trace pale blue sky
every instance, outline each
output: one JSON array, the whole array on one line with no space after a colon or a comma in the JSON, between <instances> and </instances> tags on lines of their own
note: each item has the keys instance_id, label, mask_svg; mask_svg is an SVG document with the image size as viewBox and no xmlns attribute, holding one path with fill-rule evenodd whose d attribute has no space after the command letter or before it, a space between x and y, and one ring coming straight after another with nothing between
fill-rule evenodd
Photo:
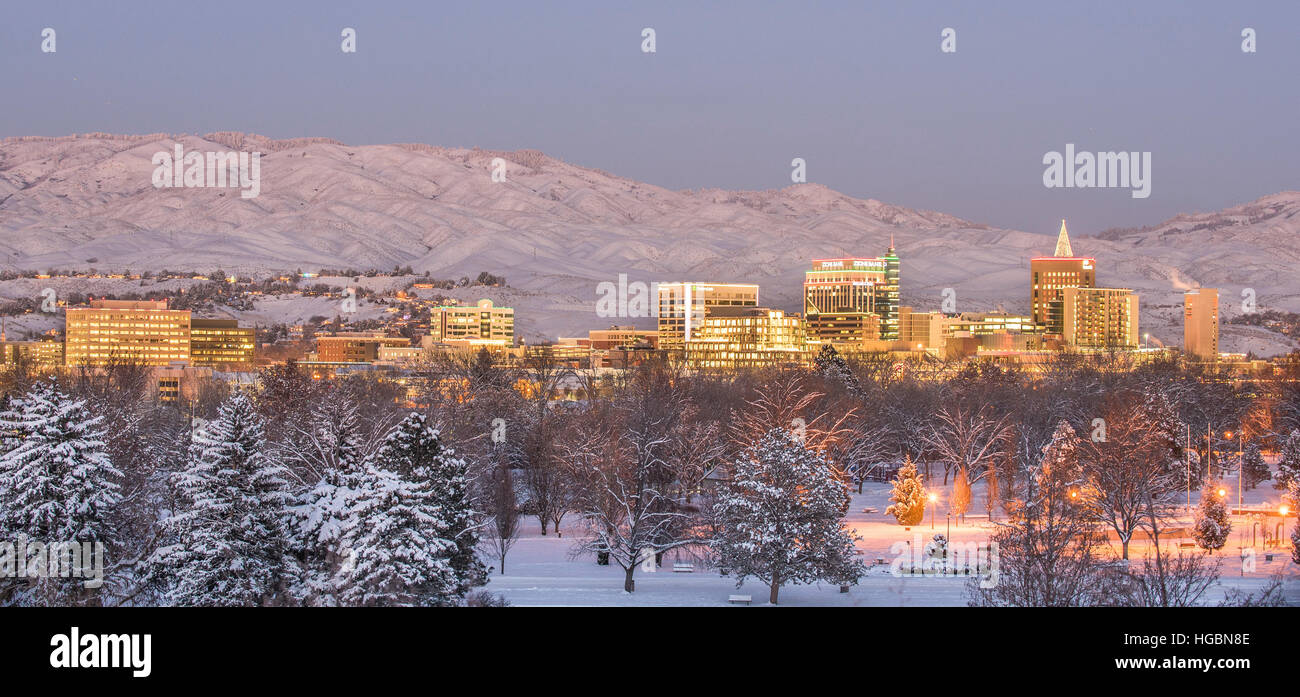
<instances>
[{"instance_id":1,"label":"pale blue sky","mask_svg":"<svg viewBox=\"0 0 1300 697\"><path fill-rule=\"evenodd\" d=\"M1075 234L1157 222L1179 212L1216 209L1300 185L1300 3L1291 0L1215 2L707 2L412 1L408 2L64 2L8 2L0 22L0 136L243 130L275 137L326 136L357 144L409 141L500 149L537 148L559 158L671 188L779 188L790 184L790 159L806 158L809 179L856 196L942 211L994 225L1054 233L1064 216ZM1069 142L1081 150L1132 150L1153 152L1153 194L1139 201L1123 190L1045 189L1042 155ZM345 25L358 29L358 53L342 54L339 33ZM1240 32L1247 25L1258 32L1258 53L1242 54ZM942 28L957 29L957 53L939 52ZM57 30L57 54L40 52L42 27ZM640 52L642 27L657 30L657 54Z\"/></svg>"}]
</instances>

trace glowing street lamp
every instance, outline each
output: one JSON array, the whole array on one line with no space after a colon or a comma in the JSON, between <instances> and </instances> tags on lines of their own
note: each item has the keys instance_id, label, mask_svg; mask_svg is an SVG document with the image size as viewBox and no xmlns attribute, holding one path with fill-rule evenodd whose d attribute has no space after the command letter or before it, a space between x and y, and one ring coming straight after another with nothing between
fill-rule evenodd
<instances>
[{"instance_id":1,"label":"glowing street lamp","mask_svg":"<svg viewBox=\"0 0 1300 697\"><path fill-rule=\"evenodd\" d=\"M1216 493L1217 493L1220 498L1222 498L1226 496L1226 490L1222 488L1219 488Z\"/></svg>"}]
</instances>

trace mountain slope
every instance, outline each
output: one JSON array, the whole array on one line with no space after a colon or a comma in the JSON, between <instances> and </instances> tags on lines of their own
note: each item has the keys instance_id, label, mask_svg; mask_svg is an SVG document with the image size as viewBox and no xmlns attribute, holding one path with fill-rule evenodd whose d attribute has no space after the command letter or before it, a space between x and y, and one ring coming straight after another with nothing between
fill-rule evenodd
<instances>
[{"instance_id":1,"label":"mountain slope","mask_svg":"<svg viewBox=\"0 0 1300 697\"><path fill-rule=\"evenodd\" d=\"M939 213L856 199L812 183L771 191L674 191L563 162L535 151L502 152L411 144L351 146L324 137L277 140L239 132L200 136L86 134L59 138L9 138L0 142L0 268L194 269L254 273L291 269L412 267L439 277L472 276L484 270L506 277L524 329L552 336L610 323L594 316L595 285L626 272L632 279L747 281L761 283L763 303L798 310L802 271L815 256L882 254L892 236L903 261L903 302L922 308L937 308L945 288L955 289L959 309L1027 310L1028 257L1053 251L1055 229L1041 234L997 229ZM1247 287L1256 289L1260 306L1300 310L1300 282L1293 271L1300 251L1300 192L1285 192L1216 213L1178 216L1155 227L1075 237L1075 252L1098 257L1100 285L1133 287L1143 293L1143 328L1176 345L1181 340L1180 290L1191 285L1219 286L1229 301ZM244 200L236 188L153 188L153 153L171 150L177 142L187 151L261 151L261 194ZM492 182L492 161L499 156L508 162L507 182Z\"/></svg>"}]
</instances>

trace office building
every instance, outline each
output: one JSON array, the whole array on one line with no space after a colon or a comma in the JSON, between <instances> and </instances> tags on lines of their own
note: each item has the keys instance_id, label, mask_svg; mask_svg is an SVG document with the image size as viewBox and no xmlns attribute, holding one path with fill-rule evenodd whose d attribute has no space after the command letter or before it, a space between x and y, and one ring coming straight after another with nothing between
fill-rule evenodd
<instances>
[{"instance_id":1,"label":"office building","mask_svg":"<svg viewBox=\"0 0 1300 697\"><path fill-rule=\"evenodd\" d=\"M1063 288L1063 329L1062 338L1067 345L1078 348L1091 349L1121 349L1136 348L1139 343L1138 334L1139 316L1138 295L1129 289L1115 288L1071 288Z\"/></svg>"},{"instance_id":2,"label":"office building","mask_svg":"<svg viewBox=\"0 0 1300 697\"><path fill-rule=\"evenodd\" d=\"M831 343L860 343L867 340L895 341L899 339L899 291L900 265L892 241L885 256L873 258L854 257L813 260L811 269L805 272L804 289L804 314L808 321L810 339ZM870 321L876 322L877 329L869 340L862 328ZM823 320L816 319L821 314L834 316Z\"/></svg>"},{"instance_id":3,"label":"office building","mask_svg":"<svg viewBox=\"0 0 1300 697\"><path fill-rule=\"evenodd\" d=\"M490 299L481 299L473 306L446 306L434 308L431 312L430 335L435 342L441 342L457 340L482 340L500 344L507 347L513 347L515 343L514 330L514 309L506 307L496 307Z\"/></svg>"},{"instance_id":4,"label":"office building","mask_svg":"<svg viewBox=\"0 0 1300 697\"><path fill-rule=\"evenodd\" d=\"M1218 338L1219 334L1219 298L1217 289L1209 288L1200 288L1186 291L1184 297L1185 302L1184 315L1184 349L1188 354L1203 360L1215 360L1219 354Z\"/></svg>"},{"instance_id":5,"label":"office building","mask_svg":"<svg viewBox=\"0 0 1300 697\"><path fill-rule=\"evenodd\" d=\"M405 347L410 345L410 340L403 337L390 337L381 332L341 332L333 335L321 335L316 337L317 347L315 361L325 363L373 363L379 360L379 350L380 346L393 347Z\"/></svg>"},{"instance_id":6,"label":"office building","mask_svg":"<svg viewBox=\"0 0 1300 697\"><path fill-rule=\"evenodd\" d=\"M807 362L808 346L802 319L797 316L788 316L782 311L765 307L712 307L684 346L686 361L693 368L743 368Z\"/></svg>"},{"instance_id":7,"label":"office building","mask_svg":"<svg viewBox=\"0 0 1300 697\"><path fill-rule=\"evenodd\" d=\"M1062 221L1054 255L1050 257L1036 257L1031 260L1031 312L1033 321L1047 334L1058 337L1064 335L1064 295L1067 288L1095 288L1095 258L1074 256L1064 219Z\"/></svg>"},{"instance_id":8,"label":"office building","mask_svg":"<svg viewBox=\"0 0 1300 697\"><path fill-rule=\"evenodd\" d=\"M254 361L255 345L255 328L238 326L237 320L219 319L191 319L190 336L190 349L191 365L220 368L251 365Z\"/></svg>"},{"instance_id":9,"label":"office building","mask_svg":"<svg viewBox=\"0 0 1300 697\"><path fill-rule=\"evenodd\" d=\"M759 287L753 284L676 282L658 284L658 341L661 348L681 349L685 343L694 339L697 330L703 323L709 311L716 308L757 308Z\"/></svg>"},{"instance_id":10,"label":"office building","mask_svg":"<svg viewBox=\"0 0 1300 697\"><path fill-rule=\"evenodd\" d=\"M129 363L153 366L159 366L190 361L191 312L187 310L169 310L166 301L136 301L92 300L87 307L75 307L66 309L65 358L67 365L103 365L111 363Z\"/></svg>"}]
</instances>

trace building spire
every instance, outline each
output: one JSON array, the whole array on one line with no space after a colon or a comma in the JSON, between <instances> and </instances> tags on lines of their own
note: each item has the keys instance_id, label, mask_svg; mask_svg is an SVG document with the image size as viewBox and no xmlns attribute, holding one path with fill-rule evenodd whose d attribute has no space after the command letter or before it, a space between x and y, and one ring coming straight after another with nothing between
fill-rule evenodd
<instances>
[{"instance_id":1,"label":"building spire","mask_svg":"<svg viewBox=\"0 0 1300 697\"><path fill-rule=\"evenodd\" d=\"M1059 257L1072 257L1073 253L1066 226L1066 221L1062 218L1062 224L1059 233L1054 256Z\"/></svg>"}]
</instances>

